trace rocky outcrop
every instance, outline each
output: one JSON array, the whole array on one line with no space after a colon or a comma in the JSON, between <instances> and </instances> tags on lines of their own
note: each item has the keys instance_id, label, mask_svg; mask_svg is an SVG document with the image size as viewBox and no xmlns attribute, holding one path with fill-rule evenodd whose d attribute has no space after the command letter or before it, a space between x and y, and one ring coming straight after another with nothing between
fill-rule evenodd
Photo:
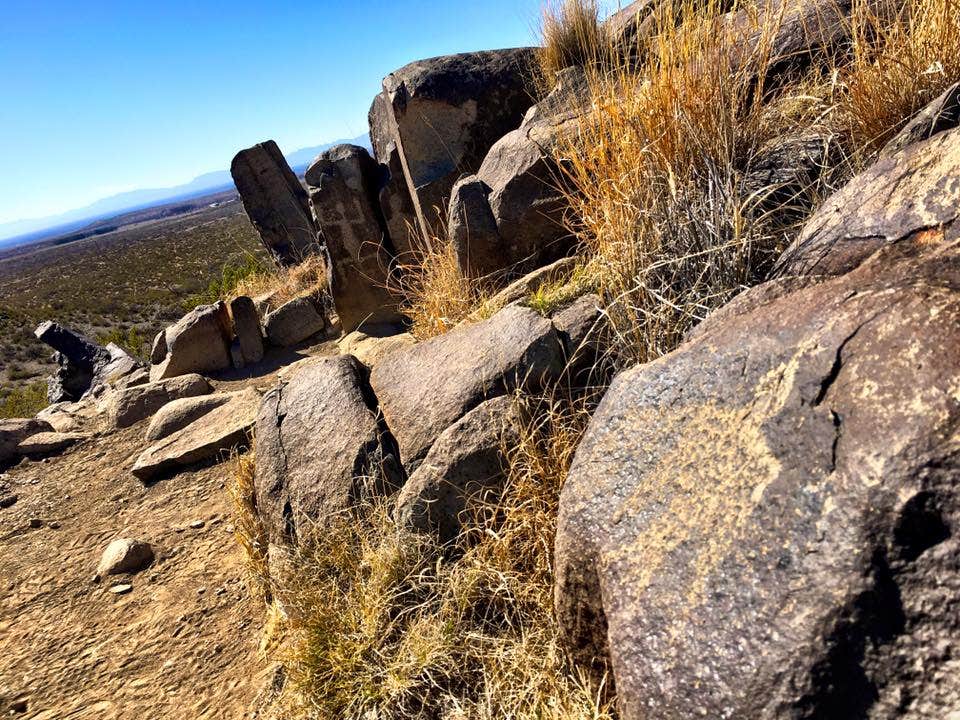
<instances>
[{"instance_id":1,"label":"rocky outcrop","mask_svg":"<svg viewBox=\"0 0 960 720\"><path fill-rule=\"evenodd\" d=\"M273 544L299 542L306 538L313 523L329 520L332 515L351 509L357 503L396 488L402 480L393 443L380 418L366 379L366 370L354 357L346 356L314 358L304 362L264 398L256 421L256 506Z\"/></svg>"},{"instance_id":2,"label":"rocky outcrop","mask_svg":"<svg viewBox=\"0 0 960 720\"><path fill-rule=\"evenodd\" d=\"M267 339L270 344L277 347L290 347L294 346L326 329L327 325L326 320L313 297L303 296L289 301L274 310L267 313L264 319L264 327Z\"/></svg>"},{"instance_id":3,"label":"rocky outcrop","mask_svg":"<svg viewBox=\"0 0 960 720\"><path fill-rule=\"evenodd\" d=\"M160 333L155 339L151 354L150 380L157 381L190 373L205 373L231 368L230 341L232 330L229 316L225 303L219 302L212 305L199 306Z\"/></svg>"},{"instance_id":4,"label":"rocky outcrop","mask_svg":"<svg viewBox=\"0 0 960 720\"><path fill-rule=\"evenodd\" d=\"M558 376L562 369L562 350L559 338L551 322L529 308L510 306L486 320L473 325L459 326L447 334L432 338L383 358L371 371L370 381L388 425L398 442L402 461L409 473L416 468L440 434L469 411L485 400L509 393L521 385L533 389Z\"/></svg>"},{"instance_id":5,"label":"rocky outcrop","mask_svg":"<svg viewBox=\"0 0 960 720\"><path fill-rule=\"evenodd\" d=\"M207 413L182 429L162 439L142 452L138 458L132 470L133 475L145 482L157 480L179 469L221 458L225 459L231 450L249 444L248 436L254 424L261 397L255 390L249 388L233 395L227 403Z\"/></svg>"},{"instance_id":6,"label":"rocky outcrop","mask_svg":"<svg viewBox=\"0 0 960 720\"><path fill-rule=\"evenodd\" d=\"M19 444L31 436L43 432L52 432L53 428L46 422L42 420L29 418L31 419L0 419L0 469L18 457L17 449Z\"/></svg>"},{"instance_id":7,"label":"rocky outcrop","mask_svg":"<svg viewBox=\"0 0 960 720\"><path fill-rule=\"evenodd\" d=\"M305 256L319 251L317 232L310 214L306 192L289 166L275 142L270 140L238 152L231 164L231 174L249 218L260 236L265 247L278 262L285 265L296 264Z\"/></svg>"},{"instance_id":8,"label":"rocky outcrop","mask_svg":"<svg viewBox=\"0 0 960 720\"><path fill-rule=\"evenodd\" d=\"M517 126L532 102L531 78L535 51L531 48L479 52L439 57L410 63L387 76L382 83L384 93L389 140L396 144L412 201L423 233L430 238L438 224L438 212L446 208L451 188L461 173L476 171L488 149L503 135ZM377 138L375 147L387 144ZM378 158L384 157L378 147ZM374 130L374 136L384 134Z\"/></svg>"},{"instance_id":9,"label":"rocky outcrop","mask_svg":"<svg viewBox=\"0 0 960 720\"><path fill-rule=\"evenodd\" d=\"M244 296L238 296L230 301L228 308L232 326L234 338L230 348L234 367L240 368L259 363L264 356L263 332L260 325L259 315L254 302L251 298ZM234 343L239 353L239 358L234 357Z\"/></svg>"},{"instance_id":10,"label":"rocky outcrop","mask_svg":"<svg viewBox=\"0 0 960 720\"><path fill-rule=\"evenodd\" d=\"M909 121L880 151L880 157L892 155L912 144L926 140L941 132L957 127L960 123L960 83L954 83L913 117Z\"/></svg>"},{"instance_id":11,"label":"rocky outcrop","mask_svg":"<svg viewBox=\"0 0 960 720\"><path fill-rule=\"evenodd\" d=\"M519 415L514 397L503 396L482 403L441 433L421 464L404 485L397 498L397 518L402 525L419 531L436 533L442 543L455 539L473 512L496 501L505 481L507 464L505 452L518 443Z\"/></svg>"},{"instance_id":12,"label":"rocky outcrop","mask_svg":"<svg viewBox=\"0 0 960 720\"><path fill-rule=\"evenodd\" d=\"M127 427L151 416L167 404L178 399L209 394L213 390L205 378L197 374L189 374L115 391L107 400L107 416L111 425L118 428Z\"/></svg>"},{"instance_id":13,"label":"rocky outcrop","mask_svg":"<svg viewBox=\"0 0 960 720\"><path fill-rule=\"evenodd\" d=\"M329 270L330 290L343 331L348 332L363 324L391 323L400 319L396 301L388 290L388 279L393 253L379 207L378 196L380 169L364 148L351 145L340 145L320 155L307 171L306 176L313 213L324 234L330 263Z\"/></svg>"},{"instance_id":14,"label":"rocky outcrop","mask_svg":"<svg viewBox=\"0 0 960 720\"><path fill-rule=\"evenodd\" d=\"M380 186L378 190L378 201L392 246L400 262L407 264L414 261L421 244L419 240L420 228L413 203L407 186L402 163L392 127L392 119L386 96L382 92L375 97L368 115L371 142L374 152L374 157L380 166Z\"/></svg>"},{"instance_id":15,"label":"rocky outcrop","mask_svg":"<svg viewBox=\"0 0 960 720\"><path fill-rule=\"evenodd\" d=\"M175 399L163 405L152 418L144 438L149 442L157 441L185 427L206 414L230 401L236 395L233 393L216 393L218 394L200 395Z\"/></svg>"},{"instance_id":16,"label":"rocky outcrop","mask_svg":"<svg viewBox=\"0 0 960 720\"><path fill-rule=\"evenodd\" d=\"M780 278L747 292L707 319L674 353L619 375L591 421L562 492L556 544L556 607L570 644L585 657L608 652L624 720L646 717L653 706L660 717L943 717L956 707L960 693L954 659L960 651L960 546L953 530L960 522L959 456L955 440L960 420L954 388L960 386L960 364L951 349L960 341L960 236L950 208L960 165L960 133L951 130L881 161L841 190L807 226L786 267L824 274Z\"/></svg>"}]
</instances>

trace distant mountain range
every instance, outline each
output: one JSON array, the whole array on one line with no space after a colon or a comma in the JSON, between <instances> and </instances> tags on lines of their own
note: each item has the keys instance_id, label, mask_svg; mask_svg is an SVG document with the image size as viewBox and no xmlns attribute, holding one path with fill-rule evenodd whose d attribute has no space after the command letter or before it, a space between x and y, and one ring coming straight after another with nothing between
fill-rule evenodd
<instances>
[{"instance_id":1,"label":"distant mountain range","mask_svg":"<svg viewBox=\"0 0 960 720\"><path fill-rule=\"evenodd\" d=\"M87 206L52 216L21 220L0 224L0 249L35 242L51 236L70 232L97 220L133 210L148 208L156 205L195 197L232 188L233 183L229 170L220 170L201 175L186 184L165 188L140 189L121 193L97 201ZM335 141L324 145L299 149L285 156L290 165L298 175L302 174L313 159L322 152L337 144L348 143L370 147L367 133L355 138Z\"/></svg>"}]
</instances>

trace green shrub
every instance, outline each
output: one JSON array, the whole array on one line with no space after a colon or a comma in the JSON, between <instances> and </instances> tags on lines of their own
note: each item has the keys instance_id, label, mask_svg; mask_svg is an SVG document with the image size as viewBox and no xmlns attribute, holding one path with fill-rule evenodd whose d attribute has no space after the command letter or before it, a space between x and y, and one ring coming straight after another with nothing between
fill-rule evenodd
<instances>
[{"instance_id":1,"label":"green shrub","mask_svg":"<svg viewBox=\"0 0 960 720\"><path fill-rule=\"evenodd\" d=\"M210 304L229 298L240 283L245 280L254 276L264 274L269 271L260 260L252 255L246 254L240 262L229 262L223 266L220 277L212 279L205 290L192 294L185 299L183 303L184 309L191 310L197 306Z\"/></svg>"},{"instance_id":2,"label":"green shrub","mask_svg":"<svg viewBox=\"0 0 960 720\"><path fill-rule=\"evenodd\" d=\"M14 389L7 393L0 403L0 418L14 418L31 417L48 405L47 396L47 386L45 381L40 380L21 388Z\"/></svg>"}]
</instances>

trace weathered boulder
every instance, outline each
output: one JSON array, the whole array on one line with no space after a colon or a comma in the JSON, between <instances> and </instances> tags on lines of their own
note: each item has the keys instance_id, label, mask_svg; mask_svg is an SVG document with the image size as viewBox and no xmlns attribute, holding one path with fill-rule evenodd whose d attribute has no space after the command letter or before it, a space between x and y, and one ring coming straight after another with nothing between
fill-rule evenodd
<instances>
[{"instance_id":1,"label":"weathered boulder","mask_svg":"<svg viewBox=\"0 0 960 720\"><path fill-rule=\"evenodd\" d=\"M375 97L368 114L371 143L376 161L380 164L380 186L378 192L379 203L388 234L397 257L401 262L408 263L412 261L420 245L418 237L420 231L415 209L407 186L402 163L392 127L392 118L385 94L381 92Z\"/></svg>"},{"instance_id":2,"label":"weathered boulder","mask_svg":"<svg viewBox=\"0 0 960 720\"><path fill-rule=\"evenodd\" d=\"M183 375L115 391L107 399L107 415L110 423L117 428L127 427L151 416L167 404L177 399L209 394L213 390L205 378L197 374Z\"/></svg>"},{"instance_id":3,"label":"weathered boulder","mask_svg":"<svg viewBox=\"0 0 960 720\"><path fill-rule=\"evenodd\" d=\"M317 232L309 210L306 192L274 141L270 140L238 152L231 164L231 173L247 214L266 248L278 262L285 265L296 264L307 255L319 252Z\"/></svg>"},{"instance_id":4,"label":"weathered boulder","mask_svg":"<svg viewBox=\"0 0 960 720\"><path fill-rule=\"evenodd\" d=\"M535 55L532 47L469 53L427 59L408 64L387 76L383 82L390 139L396 143L413 204L423 233L428 237L434 234L438 221L438 213L447 207L450 190L460 173L476 171L488 149L507 132L516 128L532 101L533 89L530 82Z\"/></svg>"},{"instance_id":5,"label":"weathered boulder","mask_svg":"<svg viewBox=\"0 0 960 720\"><path fill-rule=\"evenodd\" d=\"M241 362L245 365L253 365L259 363L264 357L264 348L259 316L255 303L250 297L240 296L231 300L229 304L229 313L232 323L233 330L238 347Z\"/></svg>"},{"instance_id":6,"label":"weathered boulder","mask_svg":"<svg viewBox=\"0 0 960 720\"><path fill-rule=\"evenodd\" d=\"M321 154L307 170L306 177L313 214L325 237L330 264L329 269L330 289L343 330L349 332L364 323L389 323L399 319L396 300L388 290L388 276L393 253L379 206L380 169L364 148L351 145L339 145Z\"/></svg>"},{"instance_id":7,"label":"weathered boulder","mask_svg":"<svg viewBox=\"0 0 960 720\"><path fill-rule=\"evenodd\" d=\"M517 444L519 419L515 399L511 396L502 396L482 403L441 433L420 465L404 485L397 497L397 518L402 525L419 531L436 533L442 543L456 539L471 511L496 500L506 478L507 462L504 451Z\"/></svg>"},{"instance_id":8,"label":"weathered boulder","mask_svg":"<svg viewBox=\"0 0 960 720\"><path fill-rule=\"evenodd\" d=\"M322 522L335 513L346 511L362 500L387 493L402 482L393 442L383 425L366 381L366 370L355 358L347 355L312 359L303 363L264 398L256 423L256 506L272 543L283 544L303 540L312 522Z\"/></svg>"},{"instance_id":9,"label":"weathered boulder","mask_svg":"<svg viewBox=\"0 0 960 720\"><path fill-rule=\"evenodd\" d=\"M556 601L558 617L573 648L585 658L608 651L624 720L647 717L652 706L660 717L944 717L960 700L956 660L960 647L960 543L951 529L960 525L960 454L955 440L960 423L958 342L960 338L960 227L942 209L955 190L960 136L945 133L879 162L838 194L848 202L827 201L828 215L815 217L802 237L820 239L815 258L828 276L778 279L751 290L706 320L678 350L656 361L625 371L615 380L585 433L562 493L556 545ZM874 241L851 254L844 228L871 228ZM918 219L943 217L945 225L918 233ZM875 199L864 191L865 183L880 191Z\"/></svg>"},{"instance_id":10,"label":"weathered boulder","mask_svg":"<svg viewBox=\"0 0 960 720\"><path fill-rule=\"evenodd\" d=\"M268 343L278 347L288 347L293 346L322 331L326 328L326 320L318 308L314 299L308 296L303 296L289 301L272 311L268 312L264 319L264 327Z\"/></svg>"},{"instance_id":11,"label":"weathered boulder","mask_svg":"<svg viewBox=\"0 0 960 720\"><path fill-rule=\"evenodd\" d=\"M156 337L151 354L150 379L156 381L190 373L212 372L232 367L229 350L231 331L230 319L225 303L219 302L215 304L196 307L174 324L168 327Z\"/></svg>"},{"instance_id":12,"label":"weathered boulder","mask_svg":"<svg viewBox=\"0 0 960 720\"><path fill-rule=\"evenodd\" d=\"M954 83L913 117L909 121L880 151L880 157L892 155L912 144L926 140L941 132L952 129L960 125L960 83Z\"/></svg>"},{"instance_id":13,"label":"weathered boulder","mask_svg":"<svg viewBox=\"0 0 960 720\"><path fill-rule=\"evenodd\" d=\"M604 305L600 297L592 292L579 297L566 307L555 312L551 318L564 346L567 368L576 374L583 369L587 370L586 377L578 377L578 381L601 381L600 377L591 378L590 374L594 369L595 361L604 348L605 339L604 332L606 327L602 310Z\"/></svg>"},{"instance_id":14,"label":"weathered boulder","mask_svg":"<svg viewBox=\"0 0 960 720\"><path fill-rule=\"evenodd\" d=\"M49 423L39 419L31 418L27 419L0 419L0 468L18 457L17 449L19 444L31 436L41 432L50 432L54 431Z\"/></svg>"},{"instance_id":15,"label":"weathered boulder","mask_svg":"<svg viewBox=\"0 0 960 720\"><path fill-rule=\"evenodd\" d=\"M492 317L476 324L459 326L448 333L419 343L407 349L394 352L380 360L371 371L370 381L388 425L398 442L402 461L409 473L416 468L440 433L484 400L509 393L519 386L535 388L558 376L562 369L562 350L558 336L551 322L529 308L509 306Z\"/></svg>"},{"instance_id":16,"label":"weathered boulder","mask_svg":"<svg viewBox=\"0 0 960 720\"><path fill-rule=\"evenodd\" d=\"M152 418L145 435L146 440L152 442L163 438L185 427L215 409L225 404L235 397L235 393L220 393L214 394L185 397L173 400L163 405Z\"/></svg>"},{"instance_id":17,"label":"weathered boulder","mask_svg":"<svg viewBox=\"0 0 960 720\"><path fill-rule=\"evenodd\" d=\"M462 178L453 186L449 208L448 225L448 237L454 251L461 272L465 277L480 278L492 275L503 268L503 259L500 253L500 237L496 220L490 207L488 196L490 188L473 174Z\"/></svg>"},{"instance_id":18,"label":"weathered boulder","mask_svg":"<svg viewBox=\"0 0 960 720\"><path fill-rule=\"evenodd\" d=\"M119 538L112 541L103 552L95 576L98 580L107 576L117 574L136 573L150 565L154 559L154 552L152 547L148 542L130 538Z\"/></svg>"},{"instance_id":19,"label":"weathered boulder","mask_svg":"<svg viewBox=\"0 0 960 720\"><path fill-rule=\"evenodd\" d=\"M47 431L34 434L21 441L17 447L18 454L34 459L56 455L77 443L89 437L83 433Z\"/></svg>"},{"instance_id":20,"label":"weathered boulder","mask_svg":"<svg viewBox=\"0 0 960 720\"><path fill-rule=\"evenodd\" d=\"M145 450L138 458L132 470L133 475L143 481L153 481L181 469L220 457L225 458L232 449L246 445L257 414L261 399L256 390L249 388L233 394L229 402L214 409L185 427L160 440Z\"/></svg>"},{"instance_id":21,"label":"weathered boulder","mask_svg":"<svg viewBox=\"0 0 960 720\"><path fill-rule=\"evenodd\" d=\"M883 245L907 241L918 243L935 242L942 237L941 228L955 219L960 209L960 182L957 177L960 164L960 130L954 129L936 135L926 141L909 145L899 152L883 157L875 164L857 176L825 202L807 223L803 230L778 261L774 272L777 276L804 275L837 275L856 266Z\"/></svg>"},{"instance_id":22,"label":"weathered boulder","mask_svg":"<svg viewBox=\"0 0 960 720\"><path fill-rule=\"evenodd\" d=\"M344 336L338 343L338 348L342 354L351 354L368 367L373 367L383 358L396 351L412 346L416 341L413 335L407 332L400 332L383 336L369 335L359 331L355 331Z\"/></svg>"}]
</instances>

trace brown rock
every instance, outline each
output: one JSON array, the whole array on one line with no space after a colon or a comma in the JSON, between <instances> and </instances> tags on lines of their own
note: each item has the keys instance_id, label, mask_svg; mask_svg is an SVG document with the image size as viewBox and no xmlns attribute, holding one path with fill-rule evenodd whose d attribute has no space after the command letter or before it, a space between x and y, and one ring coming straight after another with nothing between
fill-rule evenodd
<instances>
[{"instance_id":1,"label":"brown rock","mask_svg":"<svg viewBox=\"0 0 960 720\"><path fill-rule=\"evenodd\" d=\"M291 300L272 311L268 312L264 320L264 326L267 338L271 345L279 347L291 347L323 331L327 325L326 321L313 298L305 296Z\"/></svg>"},{"instance_id":2,"label":"brown rock","mask_svg":"<svg viewBox=\"0 0 960 720\"><path fill-rule=\"evenodd\" d=\"M156 381L190 373L213 372L231 367L229 348L231 332L230 318L224 302L196 307L173 325L169 327L155 340L151 358L150 380Z\"/></svg>"},{"instance_id":3,"label":"brown rock","mask_svg":"<svg viewBox=\"0 0 960 720\"><path fill-rule=\"evenodd\" d=\"M0 467L15 459L18 455L17 451L18 445L31 436L43 432L52 432L53 428L48 422L38 419L31 418L27 419L0 419Z\"/></svg>"},{"instance_id":4,"label":"brown rock","mask_svg":"<svg viewBox=\"0 0 960 720\"><path fill-rule=\"evenodd\" d=\"M462 178L453 186L449 208L448 223L448 237L454 251L461 273L467 277L480 278L493 275L504 267L499 233L496 220L491 210L488 198L489 188L473 174Z\"/></svg>"},{"instance_id":5,"label":"brown rock","mask_svg":"<svg viewBox=\"0 0 960 720\"><path fill-rule=\"evenodd\" d=\"M107 401L107 414L112 426L120 428L127 427L151 416L170 402L177 399L205 395L212 392L212 386L199 374L188 374L119 390L113 393Z\"/></svg>"},{"instance_id":6,"label":"brown rock","mask_svg":"<svg viewBox=\"0 0 960 720\"><path fill-rule=\"evenodd\" d=\"M240 296L230 300L229 311L233 329L239 348L241 358L244 365L253 365L258 363L263 359L264 351L262 332L258 313L254 302L250 297Z\"/></svg>"},{"instance_id":7,"label":"brown rock","mask_svg":"<svg viewBox=\"0 0 960 720\"><path fill-rule=\"evenodd\" d=\"M154 551L149 543L141 540L126 538L119 538L111 542L104 551L96 572L97 578L101 578L111 575L117 574L136 573L150 565L154 559Z\"/></svg>"},{"instance_id":8,"label":"brown rock","mask_svg":"<svg viewBox=\"0 0 960 720\"><path fill-rule=\"evenodd\" d=\"M223 393L189 397L185 397L173 400L163 405L152 418L144 438L150 442L159 440L189 425L196 420L231 400L237 394L233 393Z\"/></svg>"},{"instance_id":9,"label":"brown rock","mask_svg":"<svg viewBox=\"0 0 960 720\"><path fill-rule=\"evenodd\" d=\"M87 438L86 434L73 432L42 432L30 436L21 442L16 449L19 454L30 458L40 458L56 455L75 444Z\"/></svg>"}]
</instances>

